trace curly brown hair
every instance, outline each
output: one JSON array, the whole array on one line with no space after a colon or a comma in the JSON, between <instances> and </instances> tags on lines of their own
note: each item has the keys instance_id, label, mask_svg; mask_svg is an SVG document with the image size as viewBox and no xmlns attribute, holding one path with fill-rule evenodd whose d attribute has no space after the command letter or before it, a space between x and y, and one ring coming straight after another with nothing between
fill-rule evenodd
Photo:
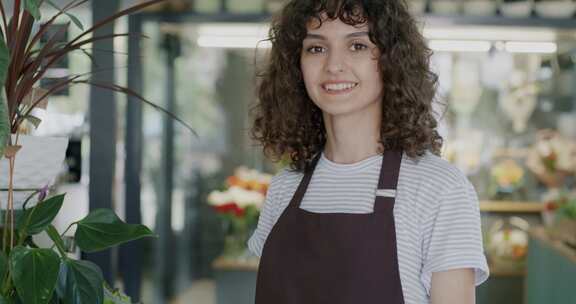
<instances>
[{"instance_id":1,"label":"curly brown hair","mask_svg":"<svg viewBox=\"0 0 576 304\"><path fill-rule=\"evenodd\" d=\"M404 150L408 156L414 158L424 155L427 150L439 156L443 140L436 130L437 122L433 114L432 104L436 93L438 77L430 69L430 58L432 54L408 9L405 0L292 0L273 18L269 34L272 46L266 66L262 72L257 74L259 84L257 89L258 101L252 111L254 118L252 129L252 137L263 145L264 153L274 161L289 156L291 169L302 172L306 170L315 154L322 150L326 140L326 134L322 113L307 94L300 65L302 43L307 33L307 23L314 18L322 24L322 13L332 20L338 19L351 26L368 23L370 40L380 49L379 63L383 84L383 95L380 143L385 150Z\"/></svg>"}]
</instances>

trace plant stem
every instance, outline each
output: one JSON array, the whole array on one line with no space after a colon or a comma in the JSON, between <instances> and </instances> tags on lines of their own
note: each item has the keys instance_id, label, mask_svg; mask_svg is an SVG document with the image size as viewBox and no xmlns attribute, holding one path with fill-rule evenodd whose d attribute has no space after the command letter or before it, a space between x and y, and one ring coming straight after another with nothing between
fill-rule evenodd
<instances>
[{"instance_id":1,"label":"plant stem","mask_svg":"<svg viewBox=\"0 0 576 304\"><path fill-rule=\"evenodd\" d=\"M46 231L48 235L52 240L54 244L53 243L52 249L55 245L59 252L62 258L62 259L66 260L68 259L66 251L64 247L60 236L58 232L53 225L49 225Z\"/></svg>"},{"instance_id":2,"label":"plant stem","mask_svg":"<svg viewBox=\"0 0 576 304\"><path fill-rule=\"evenodd\" d=\"M78 221L76 222L74 222L70 224L60 236L63 237L64 237L66 232L74 225L78 223ZM51 249L55 249L54 248L56 245L56 243L54 243L51 248Z\"/></svg>"},{"instance_id":3,"label":"plant stem","mask_svg":"<svg viewBox=\"0 0 576 304\"><path fill-rule=\"evenodd\" d=\"M13 195L13 184L14 162L14 156L13 156L8 160L10 160L10 164L9 185L9 197L8 202L9 202L10 224L9 230L10 232L10 243L9 248L12 249L14 245L14 216Z\"/></svg>"},{"instance_id":4,"label":"plant stem","mask_svg":"<svg viewBox=\"0 0 576 304\"><path fill-rule=\"evenodd\" d=\"M9 197L8 201L9 203L8 210L10 214L10 244L9 248L12 249L14 246L14 207L13 203L14 197L13 198L14 190L13 180L15 161L15 155L13 155L8 159L10 160L9 185ZM19 139L19 132L16 132L16 137L14 145L17 146Z\"/></svg>"},{"instance_id":5,"label":"plant stem","mask_svg":"<svg viewBox=\"0 0 576 304\"><path fill-rule=\"evenodd\" d=\"M9 180L8 195L8 199L5 217L3 233L3 251L6 252L8 233L10 234L10 242L9 249L12 249L14 245L14 216L13 195L14 189L13 184L13 180L15 160L15 155L11 155L13 156L8 157L9 161ZM11 136L9 136L9 144L10 146L18 144L19 134L17 131L15 141L13 144L12 141ZM4 157L1 154L0 157Z\"/></svg>"},{"instance_id":6,"label":"plant stem","mask_svg":"<svg viewBox=\"0 0 576 304\"><path fill-rule=\"evenodd\" d=\"M64 237L66 232L74 225L78 223L78 221L76 222L71 223L61 235L61 237Z\"/></svg>"}]
</instances>

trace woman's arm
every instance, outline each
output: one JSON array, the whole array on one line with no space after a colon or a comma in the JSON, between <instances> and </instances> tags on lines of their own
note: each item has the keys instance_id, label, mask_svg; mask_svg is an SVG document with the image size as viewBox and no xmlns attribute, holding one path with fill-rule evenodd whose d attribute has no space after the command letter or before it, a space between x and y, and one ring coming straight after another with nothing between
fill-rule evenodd
<instances>
[{"instance_id":1,"label":"woman's arm","mask_svg":"<svg viewBox=\"0 0 576 304\"><path fill-rule=\"evenodd\" d=\"M432 273L431 288L431 304L475 304L475 277L474 270L470 268L463 268L446 271L436 272Z\"/></svg>"}]
</instances>

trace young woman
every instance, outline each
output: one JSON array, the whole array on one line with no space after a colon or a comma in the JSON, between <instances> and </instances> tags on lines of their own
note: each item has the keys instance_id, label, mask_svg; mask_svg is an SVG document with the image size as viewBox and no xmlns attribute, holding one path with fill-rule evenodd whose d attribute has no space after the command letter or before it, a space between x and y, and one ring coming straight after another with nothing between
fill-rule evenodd
<instances>
[{"instance_id":1,"label":"young woman","mask_svg":"<svg viewBox=\"0 0 576 304\"><path fill-rule=\"evenodd\" d=\"M273 177L256 231L247 243L251 251L261 257L256 292L256 304L367 304L400 303L467 304L475 302L475 286L488 279L488 269L483 250L477 194L464 174L439 156L442 144L432 108L438 77L429 70L430 52L403 0L291 0L272 22L270 62L263 74L259 88L259 102L255 108L254 137L262 143L267 154L274 158L289 157L292 165Z\"/></svg>"}]
</instances>

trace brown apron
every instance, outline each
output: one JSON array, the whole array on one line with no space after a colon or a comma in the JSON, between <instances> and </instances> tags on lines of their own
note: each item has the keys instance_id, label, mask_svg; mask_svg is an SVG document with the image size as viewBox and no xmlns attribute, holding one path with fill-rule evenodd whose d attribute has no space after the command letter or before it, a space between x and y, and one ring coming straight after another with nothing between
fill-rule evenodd
<instances>
[{"instance_id":1,"label":"brown apron","mask_svg":"<svg viewBox=\"0 0 576 304\"><path fill-rule=\"evenodd\" d=\"M305 174L290 203L283 212L267 238L263 249L258 272L255 304L404 304L398 265L395 227L393 213L395 188L396 190L402 155L402 151L385 151L382 163L373 213L365 214L333 213L315 213L299 208L320 155L316 156L310 168Z\"/></svg>"}]
</instances>

